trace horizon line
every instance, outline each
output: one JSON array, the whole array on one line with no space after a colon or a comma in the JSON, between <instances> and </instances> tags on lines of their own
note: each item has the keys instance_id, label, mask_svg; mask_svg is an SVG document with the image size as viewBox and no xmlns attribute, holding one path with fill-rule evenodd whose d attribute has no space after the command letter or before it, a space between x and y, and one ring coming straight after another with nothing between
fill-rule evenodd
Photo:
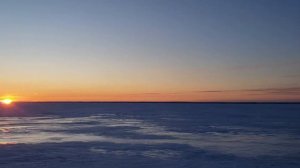
<instances>
[{"instance_id":1,"label":"horizon line","mask_svg":"<svg viewBox=\"0 0 300 168\"><path fill-rule=\"evenodd\" d=\"M300 104L300 101L206 101L208 102L204 101L14 101L14 103L193 103L198 104L196 103L203 104Z\"/></svg>"}]
</instances>

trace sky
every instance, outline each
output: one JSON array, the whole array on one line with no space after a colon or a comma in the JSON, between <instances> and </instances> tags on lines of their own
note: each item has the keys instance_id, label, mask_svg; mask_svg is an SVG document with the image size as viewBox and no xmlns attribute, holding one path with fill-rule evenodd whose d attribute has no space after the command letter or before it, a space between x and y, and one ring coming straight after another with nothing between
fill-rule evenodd
<instances>
[{"instance_id":1,"label":"sky","mask_svg":"<svg viewBox=\"0 0 300 168\"><path fill-rule=\"evenodd\" d=\"M19 101L205 101L300 101L300 1L296 0L186 0L7 0L0 0L0 97L11 97Z\"/></svg>"}]
</instances>

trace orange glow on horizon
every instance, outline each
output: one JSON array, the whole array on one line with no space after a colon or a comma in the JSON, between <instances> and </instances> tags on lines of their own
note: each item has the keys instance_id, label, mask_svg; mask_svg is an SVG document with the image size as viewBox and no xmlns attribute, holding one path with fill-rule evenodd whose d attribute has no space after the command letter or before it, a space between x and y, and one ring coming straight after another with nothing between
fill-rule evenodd
<instances>
[{"instance_id":1,"label":"orange glow on horizon","mask_svg":"<svg viewBox=\"0 0 300 168\"><path fill-rule=\"evenodd\" d=\"M78 101L82 102L97 101L103 102L108 101L140 102L153 102L175 101L204 102L220 102L253 101L279 101L283 100L288 101L292 101L299 100L299 96L293 95L274 95L270 94L258 95L254 95L246 91L224 92L161 92L152 92L144 93L140 92L130 93L126 92L120 93L94 93L88 92L84 93L80 92L71 92L67 92L51 93L45 93L36 95L32 95L28 94L23 96L18 96L18 101L25 102L54 102L67 101L74 102ZM4 97L1 102L5 105L9 105L15 101L15 98L10 98Z\"/></svg>"}]
</instances>

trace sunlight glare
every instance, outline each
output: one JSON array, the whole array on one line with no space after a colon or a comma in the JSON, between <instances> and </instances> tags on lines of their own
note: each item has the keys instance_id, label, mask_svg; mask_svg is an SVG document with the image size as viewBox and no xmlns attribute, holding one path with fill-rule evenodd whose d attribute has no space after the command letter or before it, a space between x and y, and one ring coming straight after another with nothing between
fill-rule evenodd
<instances>
[{"instance_id":1,"label":"sunlight glare","mask_svg":"<svg viewBox=\"0 0 300 168\"><path fill-rule=\"evenodd\" d=\"M6 99L2 100L2 103L8 105L12 103L12 99Z\"/></svg>"}]
</instances>

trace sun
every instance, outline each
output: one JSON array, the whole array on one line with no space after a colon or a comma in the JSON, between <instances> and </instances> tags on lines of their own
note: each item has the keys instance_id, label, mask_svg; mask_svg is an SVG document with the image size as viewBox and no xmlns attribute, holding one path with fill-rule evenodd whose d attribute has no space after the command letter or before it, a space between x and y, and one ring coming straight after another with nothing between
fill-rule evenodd
<instances>
[{"instance_id":1,"label":"sun","mask_svg":"<svg viewBox=\"0 0 300 168\"><path fill-rule=\"evenodd\" d=\"M8 105L12 103L14 101L12 99L6 98L7 99L3 99L1 102L4 104Z\"/></svg>"}]
</instances>

